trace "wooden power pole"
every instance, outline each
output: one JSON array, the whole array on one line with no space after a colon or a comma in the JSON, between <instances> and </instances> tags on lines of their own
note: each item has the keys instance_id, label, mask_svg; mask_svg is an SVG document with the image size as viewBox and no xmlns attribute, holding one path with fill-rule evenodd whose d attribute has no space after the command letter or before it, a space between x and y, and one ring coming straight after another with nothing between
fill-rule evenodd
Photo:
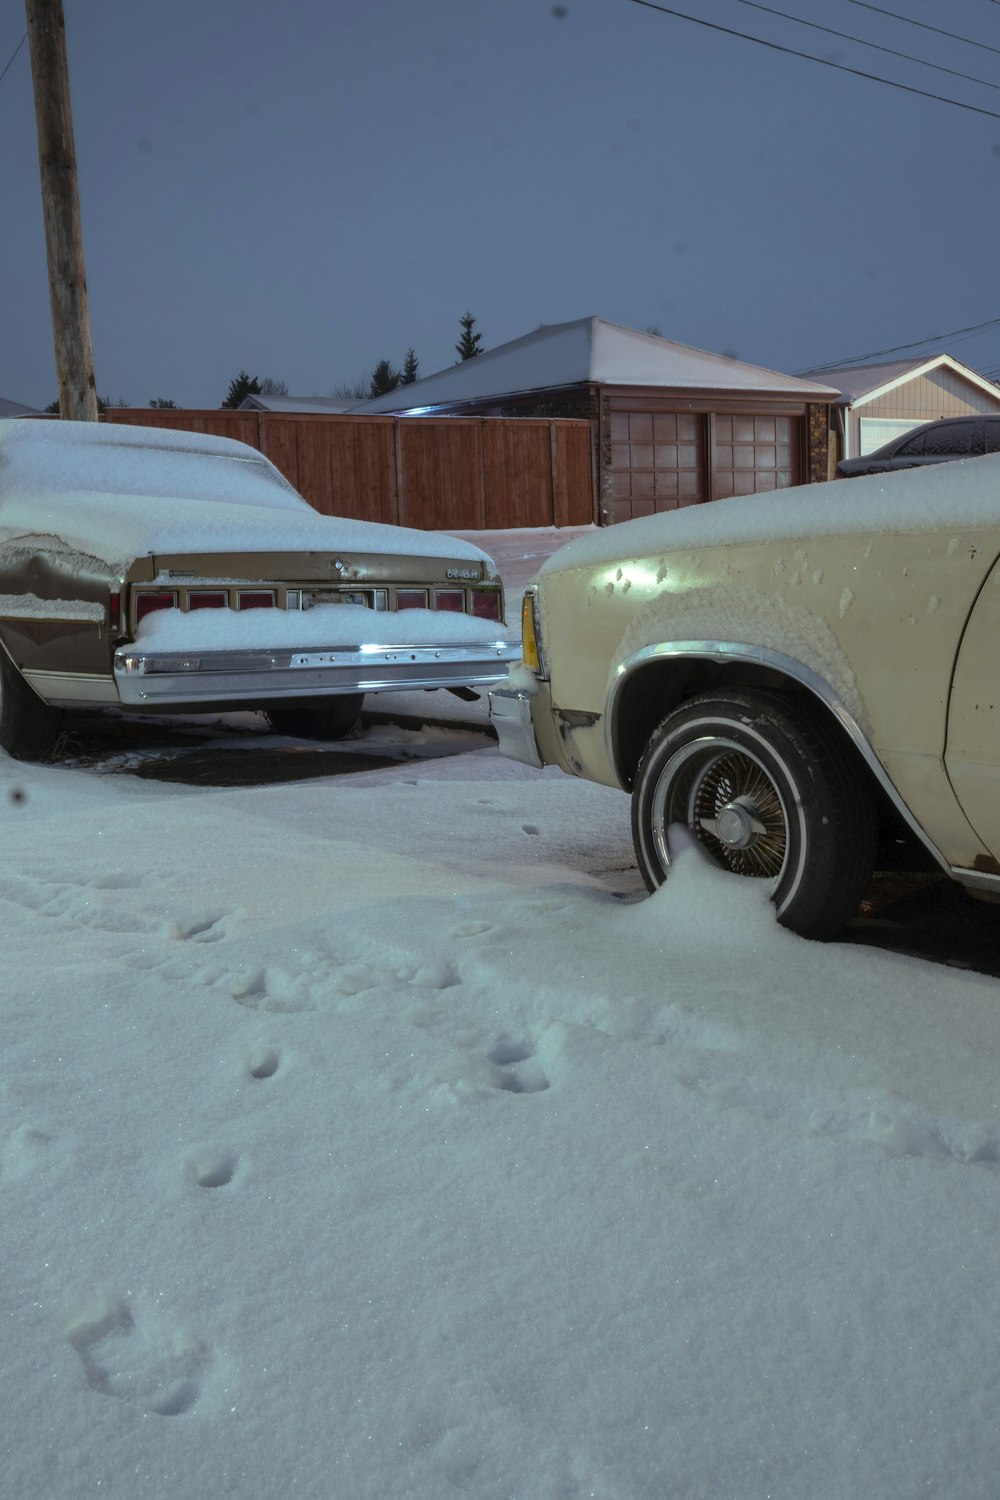
<instances>
[{"instance_id":1,"label":"wooden power pole","mask_svg":"<svg viewBox=\"0 0 1000 1500\"><path fill-rule=\"evenodd\" d=\"M26 7L35 104L53 331L61 418L96 421L98 416L84 263L62 0L26 0Z\"/></svg>"}]
</instances>

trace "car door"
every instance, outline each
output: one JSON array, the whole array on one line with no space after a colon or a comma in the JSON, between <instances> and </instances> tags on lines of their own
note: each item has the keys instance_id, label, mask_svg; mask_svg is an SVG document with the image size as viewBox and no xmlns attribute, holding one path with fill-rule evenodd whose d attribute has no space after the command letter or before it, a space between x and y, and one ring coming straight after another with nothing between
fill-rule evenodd
<instances>
[{"instance_id":1,"label":"car door","mask_svg":"<svg viewBox=\"0 0 1000 1500\"><path fill-rule=\"evenodd\" d=\"M995 562L970 614L958 653L950 697L945 761L949 778L969 822L991 853L1000 860L1000 560Z\"/></svg>"}]
</instances>

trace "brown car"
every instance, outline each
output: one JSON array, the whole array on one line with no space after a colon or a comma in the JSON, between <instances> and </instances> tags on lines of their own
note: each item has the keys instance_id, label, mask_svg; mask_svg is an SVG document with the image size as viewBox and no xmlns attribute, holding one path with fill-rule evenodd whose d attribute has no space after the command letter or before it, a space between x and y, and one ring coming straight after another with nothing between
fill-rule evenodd
<instances>
[{"instance_id":1,"label":"brown car","mask_svg":"<svg viewBox=\"0 0 1000 1500\"><path fill-rule=\"evenodd\" d=\"M398 689L467 689L499 681L520 650L505 628L502 585L490 557L468 542L438 534L316 514L260 452L228 439L157 429L24 419L0 422L0 745L17 758L40 759L52 749L64 710L109 706L160 713L261 709L279 731L337 737L356 723L365 694Z\"/></svg>"}]
</instances>

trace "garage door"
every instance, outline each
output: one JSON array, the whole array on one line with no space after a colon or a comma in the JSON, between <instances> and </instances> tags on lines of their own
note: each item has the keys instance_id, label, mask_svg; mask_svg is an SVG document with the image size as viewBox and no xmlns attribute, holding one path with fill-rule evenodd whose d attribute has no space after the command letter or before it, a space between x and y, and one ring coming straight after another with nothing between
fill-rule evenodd
<instances>
[{"instance_id":1,"label":"garage door","mask_svg":"<svg viewBox=\"0 0 1000 1500\"><path fill-rule=\"evenodd\" d=\"M714 419L714 436L712 499L791 487L797 472L795 440L797 424L794 418L784 416L717 415Z\"/></svg>"},{"instance_id":2,"label":"garage door","mask_svg":"<svg viewBox=\"0 0 1000 1500\"><path fill-rule=\"evenodd\" d=\"M700 502L705 497L703 489L703 418L695 413L611 412L612 460L616 522Z\"/></svg>"}]
</instances>

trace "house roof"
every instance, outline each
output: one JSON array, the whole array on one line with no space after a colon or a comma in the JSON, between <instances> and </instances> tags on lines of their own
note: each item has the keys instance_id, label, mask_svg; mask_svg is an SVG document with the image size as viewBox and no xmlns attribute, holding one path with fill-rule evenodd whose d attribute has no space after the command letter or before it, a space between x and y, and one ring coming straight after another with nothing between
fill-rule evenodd
<instances>
[{"instance_id":1,"label":"house roof","mask_svg":"<svg viewBox=\"0 0 1000 1500\"><path fill-rule=\"evenodd\" d=\"M279 413L303 413L340 414L352 410L357 403L333 397L283 397L259 395L248 395L240 404L239 409Z\"/></svg>"},{"instance_id":2,"label":"house roof","mask_svg":"<svg viewBox=\"0 0 1000 1500\"><path fill-rule=\"evenodd\" d=\"M1000 387L946 353L932 356L925 355L910 359L859 366L848 366L805 372L802 378L809 379L815 377L832 380L841 392L840 405L863 405L903 383L942 368L968 380L994 397L1000 407Z\"/></svg>"},{"instance_id":3,"label":"house roof","mask_svg":"<svg viewBox=\"0 0 1000 1500\"><path fill-rule=\"evenodd\" d=\"M6 398L0 397L0 419L46 415L40 410Z\"/></svg>"},{"instance_id":4,"label":"house roof","mask_svg":"<svg viewBox=\"0 0 1000 1500\"><path fill-rule=\"evenodd\" d=\"M593 317L547 326L354 408L367 413L402 411L585 384L783 394L829 399L838 395L835 387L748 364Z\"/></svg>"}]
</instances>

